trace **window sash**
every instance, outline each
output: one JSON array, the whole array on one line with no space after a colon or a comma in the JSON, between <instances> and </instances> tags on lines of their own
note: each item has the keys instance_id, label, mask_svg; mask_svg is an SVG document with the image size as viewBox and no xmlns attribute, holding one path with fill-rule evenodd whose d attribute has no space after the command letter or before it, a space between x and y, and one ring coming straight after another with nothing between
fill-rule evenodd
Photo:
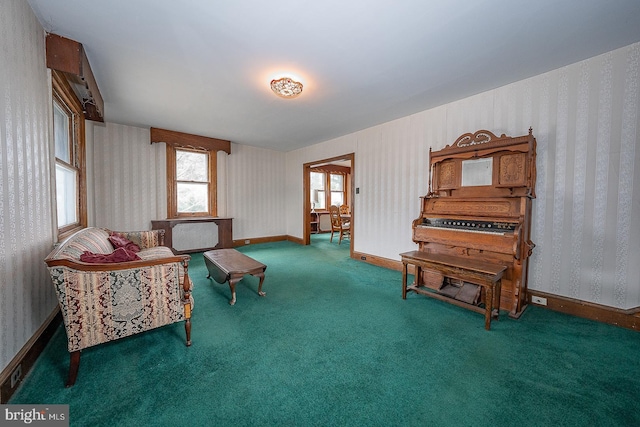
<instances>
[{"instance_id":1,"label":"window sash","mask_svg":"<svg viewBox=\"0 0 640 427\"><path fill-rule=\"evenodd\" d=\"M326 182L326 177L325 173L319 172L311 172L310 177L310 190L311 204L312 208L317 209L326 209L326 194L325 190Z\"/></svg>"},{"instance_id":2,"label":"window sash","mask_svg":"<svg viewBox=\"0 0 640 427\"><path fill-rule=\"evenodd\" d=\"M58 235L58 241L62 240L71 234L87 226L86 187L84 117L81 104L64 75L58 71L52 70L52 111L53 131L52 140L55 156L54 164L55 176L55 201Z\"/></svg>"},{"instance_id":3,"label":"window sash","mask_svg":"<svg viewBox=\"0 0 640 427\"><path fill-rule=\"evenodd\" d=\"M177 213L182 214L187 213L191 214L204 213L209 213L209 176L208 171L209 153L189 150L176 149L176 199Z\"/></svg>"},{"instance_id":4,"label":"window sash","mask_svg":"<svg viewBox=\"0 0 640 427\"><path fill-rule=\"evenodd\" d=\"M338 207L344 204L344 193L341 191L332 191L330 195L330 204L333 205L338 206Z\"/></svg>"},{"instance_id":5,"label":"window sash","mask_svg":"<svg viewBox=\"0 0 640 427\"><path fill-rule=\"evenodd\" d=\"M73 164L76 162L72 162L73 147L72 132L72 115L64 108L60 104L55 98L53 104L54 117L53 124L54 130L55 152L55 157L69 164Z\"/></svg>"},{"instance_id":6,"label":"window sash","mask_svg":"<svg viewBox=\"0 0 640 427\"><path fill-rule=\"evenodd\" d=\"M344 189L344 175L331 173L329 178L330 184L330 190L334 192L338 191L342 192Z\"/></svg>"},{"instance_id":7,"label":"window sash","mask_svg":"<svg viewBox=\"0 0 640 427\"><path fill-rule=\"evenodd\" d=\"M216 216L216 151L206 151L175 146L167 143L167 160L168 210L168 218L203 216Z\"/></svg>"},{"instance_id":8,"label":"window sash","mask_svg":"<svg viewBox=\"0 0 640 427\"><path fill-rule=\"evenodd\" d=\"M79 174L76 169L64 164L60 162L56 162L56 191L57 213L58 228L62 228L79 223L78 189Z\"/></svg>"},{"instance_id":9,"label":"window sash","mask_svg":"<svg viewBox=\"0 0 640 427\"><path fill-rule=\"evenodd\" d=\"M177 205L179 213L197 213L208 212L209 200L208 201L209 183L179 182L177 184Z\"/></svg>"},{"instance_id":10,"label":"window sash","mask_svg":"<svg viewBox=\"0 0 640 427\"><path fill-rule=\"evenodd\" d=\"M209 157L208 153L176 149L176 180L179 182L194 182L207 183L209 182L208 169L208 163Z\"/></svg>"}]
</instances>

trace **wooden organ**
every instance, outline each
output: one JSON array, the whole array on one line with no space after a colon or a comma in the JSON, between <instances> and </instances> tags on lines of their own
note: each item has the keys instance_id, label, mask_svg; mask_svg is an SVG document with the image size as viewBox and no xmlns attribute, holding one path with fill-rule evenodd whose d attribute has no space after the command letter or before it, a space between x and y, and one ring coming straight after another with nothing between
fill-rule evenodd
<instances>
[{"instance_id":1,"label":"wooden organ","mask_svg":"<svg viewBox=\"0 0 640 427\"><path fill-rule=\"evenodd\" d=\"M403 254L403 261L416 265L416 282L407 289L426 294L436 294L441 300L443 295L459 305L498 307L508 311L511 317L518 318L526 308L528 260L535 245L530 241L532 200L535 196L536 164L536 141L530 128L528 135L517 137L497 136L486 130L461 135L453 144L438 151L430 151L429 193L421 199L421 214L412 224L413 239L419 246L419 251ZM493 288L478 285L481 281L473 280L474 267L485 264L490 271L500 272L491 279L497 283L497 293L490 292ZM438 263L417 264L411 260L420 259L425 258L437 258ZM403 298L407 295L406 279L403 277ZM488 304L486 298L494 295L498 301ZM403 270L406 276L406 263Z\"/></svg>"}]
</instances>

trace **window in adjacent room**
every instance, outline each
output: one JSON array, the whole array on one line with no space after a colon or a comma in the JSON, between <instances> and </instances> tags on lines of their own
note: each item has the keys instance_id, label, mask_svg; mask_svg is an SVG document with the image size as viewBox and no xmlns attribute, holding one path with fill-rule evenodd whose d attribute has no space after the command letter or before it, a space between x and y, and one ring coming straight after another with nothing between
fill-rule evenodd
<instances>
[{"instance_id":1,"label":"window in adjacent room","mask_svg":"<svg viewBox=\"0 0 640 427\"><path fill-rule=\"evenodd\" d=\"M322 172L310 172L310 183L311 205L314 209L319 210L326 209L326 192L325 188L326 184L326 174Z\"/></svg>"},{"instance_id":2,"label":"window in adjacent room","mask_svg":"<svg viewBox=\"0 0 640 427\"><path fill-rule=\"evenodd\" d=\"M87 222L86 215L85 157L84 142L84 118L81 105L70 86L62 76L55 71L52 75L53 99L53 135L55 150L55 186L58 236L59 240L80 229L86 227Z\"/></svg>"},{"instance_id":3,"label":"window in adjacent room","mask_svg":"<svg viewBox=\"0 0 640 427\"><path fill-rule=\"evenodd\" d=\"M170 217L207 216L215 216L216 188L215 184L216 170L216 152L178 147L167 145L168 160L169 174L169 202Z\"/></svg>"},{"instance_id":4,"label":"window in adjacent room","mask_svg":"<svg viewBox=\"0 0 640 427\"><path fill-rule=\"evenodd\" d=\"M345 182L346 178L346 174L327 171L323 172L319 170L310 172L310 188L311 206L318 210L328 210L329 205L334 205L338 206L346 204L347 199Z\"/></svg>"},{"instance_id":5,"label":"window in adjacent room","mask_svg":"<svg viewBox=\"0 0 640 427\"><path fill-rule=\"evenodd\" d=\"M330 175L329 173L330 181L331 200L330 203L331 205L340 206L344 203L345 199L344 184L344 180L345 176L341 174L337 174L331 173Z\"/></svg>"}]
</instances>

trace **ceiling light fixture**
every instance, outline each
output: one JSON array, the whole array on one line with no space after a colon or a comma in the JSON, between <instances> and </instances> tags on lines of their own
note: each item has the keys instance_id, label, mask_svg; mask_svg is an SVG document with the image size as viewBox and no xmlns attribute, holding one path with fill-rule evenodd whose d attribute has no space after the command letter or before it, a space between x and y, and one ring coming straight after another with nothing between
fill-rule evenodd
<instances>
[{"instance_id":1,"label":"ceiling light fixture","mask_svg":"<svg viewBox=\"0 0 640 427\"><path fill-rule=\"evenodd\" d=\"M304 86L299 82L295 81L288 77L283 77L281 78L272 80L270 84L271 88L275 94L281 97L286 98L294 98L300 95Z\"/></svg>"}]
</instances>

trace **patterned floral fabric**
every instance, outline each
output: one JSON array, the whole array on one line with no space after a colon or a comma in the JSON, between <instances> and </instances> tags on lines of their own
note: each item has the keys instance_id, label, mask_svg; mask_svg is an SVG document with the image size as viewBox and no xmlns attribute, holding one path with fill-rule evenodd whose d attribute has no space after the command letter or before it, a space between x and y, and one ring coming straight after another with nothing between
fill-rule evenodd
<instances>
[{"instance_id":1,"label":"patterned floral fabric","mask_svg":"<svg viewBox=\"0 0 640 427\"><path fill-rule=\"evenodd\" d=\"M119 234L130 240L134 243L138 245L141 249L148 248L157 247L161 246L161 240L163 240L164 234L164 230L152 230L150 231L126 232L119 232Z\"/></svg>"},{"instance_id":2,"label":"patterned floral fabric","mask_svg":"<svg viewBox=\"0 0 640 427\"><path fill-rule=\"evenodd\" d=\"M48 266L60 304L68 339L68 350L71 352L176 322L185 320L185 313L190 313L192 301L185 301L182 285L186 275L182 262L167 262L123 270L86 271L65 266ZM81 231L55 249L47 259L80 259L72 256L80 251L89 250L95 253L109 253L114 250L108 240L109 230L90 228ZM129 239L144 248L139 254L142 262L175 256L168 247L146 247L156 241L152 233L140 232L140 240ZM134 233L122 233L128 237Z\"/></svg>"},{"instance_id":3,"label":"patterned floral fabric","mask_svg":"<svg viewBox=\"0 0 640 427\"><path fill-rule=\"evenodd\" d=\"M75 234L58 246L55 253L50 255L49 257L72 259L79 260L81 254L87 251L98 254L109 254L115 249L108 239L109 232L103 229L97 228L87 228Z\"/></svg>"}]
</instances>

